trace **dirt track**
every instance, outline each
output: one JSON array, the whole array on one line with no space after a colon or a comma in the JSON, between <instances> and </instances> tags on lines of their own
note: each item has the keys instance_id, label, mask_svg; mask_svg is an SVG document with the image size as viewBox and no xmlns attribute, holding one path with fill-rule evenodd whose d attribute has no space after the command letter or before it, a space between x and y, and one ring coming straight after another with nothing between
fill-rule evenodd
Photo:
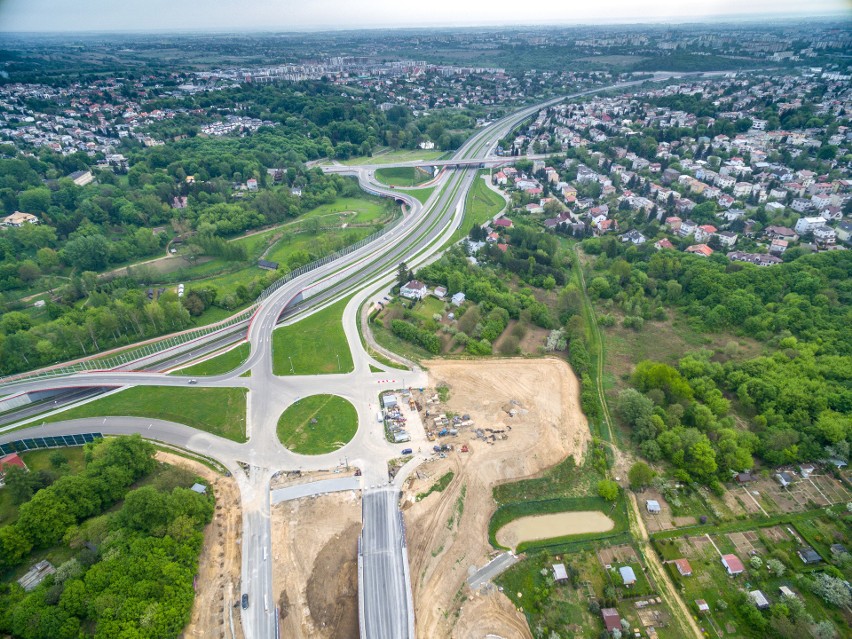
<instances>
[{"instance_id":1,"label":"dirt track","mask_svg":"<svg viewBox=\"0 0 852 639\"><path fill-rule=\"evenodd\" d=\"M281 613L281 637L320 637L324 639L347 639L358 636L357 557L357 539L361 529L360 512L360 497L350 492L344 492L284 502L272 508L273 569L273 583Z\"/></svg>"},{"instance_id":2,"label":"dirt track","mask_svg":"<svg viewBox=\"0 0 852 639\"><path fill-rule=\"evenodd\" d=\"M216 508L213 519L205 531L204 544L200 558L197 582L198 586L191 614L191 620L183 635L186 639L232 639L230 618L231 606L239 598L241 571L241 553L238 543L241 537L241 511L239 490L234 479L222 476L200 463L180 456L160 451L156 454L156 460L188 469L209 482L216 497ZM242 639L243 635L238 615L234 614L234 639Z\"/></svg>"},{"instance_id":3,"label":"dirt track","mask_svg":"<svg viewBox=\"0 0 852 639\"><path fill-rule=\"evenodd\" d=\"M419 638L454 637L461 639L481 639L490 633L503 637L530 637L524 618L500 592L471 596L464 582L473 566L482 567L492 550L487 539L488 522L495 507L490 492L495 484L534 475L573 454L579 463L590 438L587 422L579 407L579 384L566 362L556 359L516 360L434 361L424 363L430 373L430 386L445 384L450 387L450 398L442 410L470 414L477 427L507 430L508 439L488 444L464 430L455 442L469 444L470 453L450 452L447 458L429 462L420 468L426 479L412 478L402 501L405 512L417 634ZM444 493L434 493L417 503L413 496L424 491L450 469L456 474ZM523 410L513 418L502 409L509 404Z\"/></svg>"}]
</instances>

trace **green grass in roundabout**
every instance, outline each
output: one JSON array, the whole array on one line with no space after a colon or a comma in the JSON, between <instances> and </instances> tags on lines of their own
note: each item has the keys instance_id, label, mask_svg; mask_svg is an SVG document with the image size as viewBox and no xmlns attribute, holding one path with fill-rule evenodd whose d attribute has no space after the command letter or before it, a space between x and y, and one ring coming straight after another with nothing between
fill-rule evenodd
<instances>
[{"instance_id":1,"label":"green grass in roundabout","mask_svg":"<svg viewBox=\"0 0 852 639\"><path fill-rule=\"evenodd\" d=\"M162 386L136 386L51 416L38 421L53 422L92 417L121 416L144 417L172 421L239 442L245 442L246 410L246 388L209 388Z\"/></svg>"},{"instance_id":2,"label":"green grass in roundabout","mask_svg":"<svg viewBox=\"0 0 852 639\"><path fill-rule=\"evenodd\" d=\"M278 420L277 433L282 444L291 451L301 454L312 455L329 453L339 449L351 440L357 431L358 421L356 409L347 399L334 395L322 394L302 398L287 408Z\"/></svg>"}]
</instances>

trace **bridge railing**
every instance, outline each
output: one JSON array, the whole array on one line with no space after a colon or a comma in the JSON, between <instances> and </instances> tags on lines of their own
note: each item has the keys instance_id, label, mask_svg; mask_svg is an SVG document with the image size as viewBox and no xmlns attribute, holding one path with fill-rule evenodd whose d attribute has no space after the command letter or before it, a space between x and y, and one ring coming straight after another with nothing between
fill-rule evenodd
<instances>
[{"instance_id":1,"label":"bridge railing","mask_svg":"<svg viewBox=\"0 0 852 639\"><path fill-rule=\"evenodd\" d=\"M354 252L375 241L396 226L402 218L398 217L378 231L334 253L304 265L284 275L262 291L255 301L246 309L223 321L209 326L192 329L161 339L106 357L93 356L65 365L0 377L0 387L5 384L27 380L65 376L83 372L92 372L116 370L148 360L167 352L180 352L187 345L215 333L224 333L229 329L247 321L251 318L260 304L286 284L303 275ZM394 198L398 196L376 192L377 194Z\"/></svg>"}]
</instances>

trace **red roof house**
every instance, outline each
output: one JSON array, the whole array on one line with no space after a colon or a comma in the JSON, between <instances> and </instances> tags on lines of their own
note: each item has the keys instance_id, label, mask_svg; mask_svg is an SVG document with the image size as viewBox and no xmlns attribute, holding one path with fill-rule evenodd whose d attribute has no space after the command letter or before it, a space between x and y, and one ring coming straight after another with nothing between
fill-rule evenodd
<instances>
[{"instance_id":1,"label":"red roof house","mask_svg":"<svg viewBox=\"0 0 852 639\"><path fill-rule=\"evenodd\" d=\"M721 562L726 569L729 575L733 576L744 572L744 566L740 559L736 555L730 554L722 555Z\"/></svg>"},{"instance_id":2,"label":"red roof house","mask_svg":"<svg viewBox=\"0 0 852 639\"><path fill-rule=\"evenodd\" d=\"M6 469L12 466L16 466L24 470L28 470L26 465L17 453L11 453L0 458L0 477L5 473Z\"/></svg>"},{"instance_id":3,"label":"red roof house","mask_svg":"<svg viewBox=\"0 0 852 639\"><path fill-rule=\"evenodd\" d=\"M688 560L684 558L680 558L675 560L674 561L679 573L683 576L692 576L692 570Z\"/></svg>"},{"instance_id":4,"label":"red roof house","mask_svg":"<svg viewBox=\"0 0 852 639\"><path fill-rule=\"evenodd\" d=\"M616 629L621 631L621 619L616 609L612 608L604 608L600 611L607 631L611 632Z\"/></svg>"},{"instance_id":5,"label":"red roof house","mask_svg":"<svg viewBox=\"0 0 852 639\"><path fill-rule=\"evenodd\" d=\"M512 228L513 224L511 220L502 217L493 221L493 225L499 227L508 228Z\"/></svg>"}]
</instances>

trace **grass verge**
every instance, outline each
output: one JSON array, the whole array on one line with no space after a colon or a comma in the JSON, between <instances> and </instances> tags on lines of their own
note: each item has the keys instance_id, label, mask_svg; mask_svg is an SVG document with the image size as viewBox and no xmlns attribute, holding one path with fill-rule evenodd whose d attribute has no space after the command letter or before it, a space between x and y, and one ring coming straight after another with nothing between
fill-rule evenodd
<instances>
[{"instance_id":1,"label":"grass verge","mask_svg":"<svg viewBox=\"0 0 852 639\"><path fill-rule=\"evenodd\" d=\"M442 476L426 491L422 493L418 493L415 500L419 501L431 494L435 492L443 492L454 478L454 471L449 471Z\"/></svg>"},{"instance_id":2,"label":"grass verge","mask_svg":"<svg viewBox=\"0 0 852 639\"><path fill-rule=\"evenodd\" d=\"M296 453L313 455L332 452L342 447L352 439L357 431L358 425L357 411L350 402L339 396L325 394L306 397L289 406L278 420L277 431L279 439L284 446Z\"/></svg>"},{"instance_id":3,"label":"grass verge","mask_svg":"<svg viewBox=\"0 0 852 639\"><path fill-rule=\"evenodd\" d=\"M273 333L273 371L275 375L302 375L344 373L350 372L355 368L342 325L342 313L348 301L348 297L294 324L277 329Z\"/></svg>"},{"instance_id":4,"label":"grass verge","mask_svg":"<svg viewBox=\"0 0 852 639\"><path fill-rule=\"evenodd\" d=\"M248 357L250 353L250 346L247 342L221 354L186 368L170 373L170 375L191 376L206 376L224 374L234 369L245 361Z\"/></svg>"},{"instance_id":5,"label":"grass verge","mask_svg":"<svg viewBox=\"0 0 852 639\"><path fill-rule=\"evenodd\" d=\"M246 410L246 389L232 388L193 388L154 386L136 386L49 417L42 420L46 423L84 418L112 416L131 416L167 420L182 424L238 442L245 442Z\"/></svg>"}]
</instances>

